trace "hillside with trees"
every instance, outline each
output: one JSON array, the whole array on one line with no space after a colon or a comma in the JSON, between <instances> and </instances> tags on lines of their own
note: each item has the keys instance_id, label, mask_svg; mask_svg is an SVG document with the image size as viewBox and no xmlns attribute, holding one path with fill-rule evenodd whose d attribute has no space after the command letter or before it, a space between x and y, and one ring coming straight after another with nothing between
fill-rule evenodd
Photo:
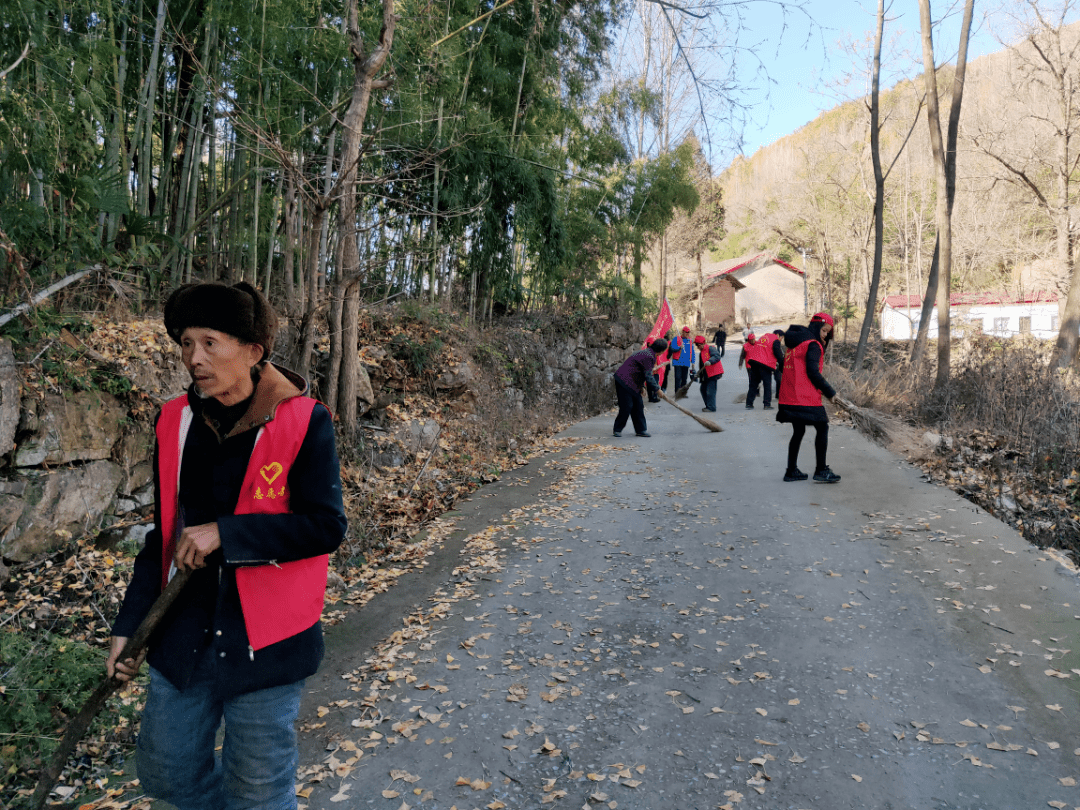
<instances>
[{"instance_id":1,"label":"hillside with trees","mask_svg":"<svg viewBox=\"0 0 1080 810\"><path fill-rule=\"evenodd\" d=\"M956 152L956 194L953 217L951 292L991 291L1002 296L1021 297L1040 289L1055 291L1063 301L1072 289L1075 183L1080 93L1080 27L1056 28L1053 19L1034 17L1016 22L1017 45L973 61L967 67ZM794 133L731 165L722 175L727 233L718 254L727 258L763 248L802 266L801 250L806 252L813 307L827 308L847 318L861 318L873 275L874 179L870 141L869 97L843 103ZM935 244L935 172L926 120L926 90L922 76L880 92L881 160L891 171L885 184L881 289L877 301L886 294L924 295ZM950 86L954 67L940 67L937 80L941 93Z\"/></svg>"}]
</instances>

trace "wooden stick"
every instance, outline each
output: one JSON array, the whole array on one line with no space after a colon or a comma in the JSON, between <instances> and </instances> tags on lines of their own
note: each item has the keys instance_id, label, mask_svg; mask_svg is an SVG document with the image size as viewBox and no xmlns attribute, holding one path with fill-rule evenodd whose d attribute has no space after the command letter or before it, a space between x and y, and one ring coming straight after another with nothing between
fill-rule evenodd
<instances>
[{"instance_id":1,"label":"wooden stick","mask_svg":"<svg viewBox=\"0 0 1080 810\"><path fill-rule=\"evenodd\" d=\"M661 390L659 394L662 399L670 404L678 410L692 418L700 424L713 432L723 432L722 428L714 422L705 418L700 417L668 398Z\"/></svg>"},{"instance_id":2,"label":"wooden stick","mask_svg":"<svg viewBox=\"0 0 1080 810\"><path fill-rule=\"evenodd\" d=\"M84 704L77 715L69 722L63 738L52 759L40 776L31 801L32 810L41 810L60 776L67 761L110 695L126 683L113 677L106 677ZM131 658L138 660L145 648L149 637L190 577L191 569L179 570L154 603L133 636L129 638L118 659L122 661Z\"/></svg>"}]
</instances>

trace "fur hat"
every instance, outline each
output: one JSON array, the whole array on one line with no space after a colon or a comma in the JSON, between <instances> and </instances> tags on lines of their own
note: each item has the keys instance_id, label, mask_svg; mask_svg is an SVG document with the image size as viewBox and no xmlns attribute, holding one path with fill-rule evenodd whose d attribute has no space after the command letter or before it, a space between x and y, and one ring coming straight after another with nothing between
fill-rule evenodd
<instances>
[{"instance_id":1,"label":"fur hat","mask_svg":"<svg viewBox=\"0 0 1080 810\"><path fill-rule=\"evenodd\" d=\"M192 327L213 329L233 336L245 343L257 344L263 347L264 353L261 362L269 359L278 327L278 318L268 300L256 289L246 282L241 282L231 287L221 283L214 282L182 285L170 295L164 307L164 321L168 334L178 345L185 329Z\"/></svg>"}]
</instances>

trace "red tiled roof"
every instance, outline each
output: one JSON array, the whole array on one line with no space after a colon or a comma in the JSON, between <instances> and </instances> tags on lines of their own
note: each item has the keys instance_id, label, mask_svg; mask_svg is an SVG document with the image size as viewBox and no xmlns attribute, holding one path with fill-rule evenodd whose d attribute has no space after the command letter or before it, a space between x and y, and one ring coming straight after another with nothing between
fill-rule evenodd
<instances>
[{"instance_id":1,"label":"red tiled roof","mask_svg":"<svg viewBox=\"0 0 1080 810\"><path fill-rule=\"evenodd\" d=\"M1022 297L1014 297L992 292L968 293L954 293L950 298L950 307L963 306L984 306L1047 303L1056 303L1059 295L1053 291L1040 290L1029 293ZM891 295L884 298L883 304L895 309L904 308L920 308L923 302L922 296L914 295Z\"/></svg>"},{"instance_id":2,"label":"red tiled roof","mask_svg":"<svg viewBox=\"0 0 1080 810\"><path fill-rule=\"evenodd\" d=\"M788 263L775 257L765 253L760 253L751 256L729 261L737 262L731 267L707 275L706 278L716 278L720 276L733 273L741 269L763 257L767 259L767 263L776 264L792 271L801 276L804 275L803 271Z\"/></svg>"}]
</instances>

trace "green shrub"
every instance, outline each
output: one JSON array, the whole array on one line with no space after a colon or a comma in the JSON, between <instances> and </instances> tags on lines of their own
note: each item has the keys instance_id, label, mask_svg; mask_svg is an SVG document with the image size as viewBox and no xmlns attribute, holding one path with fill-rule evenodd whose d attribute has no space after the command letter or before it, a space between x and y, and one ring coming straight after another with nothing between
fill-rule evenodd
<instances>
[{"instance_id":1,"label":"green shrub","mask_svg":"<svg viewBox=\"0 0 1080 810\"><path fill-rule=\"evenodd\" d=\"M75 714L104 677L105 651L49 631L36 631L23 628L0 631L0 787L7 786L39 767L55 749L67 720ZM88 736L97 737L104 731L111 733L118 725L132 727L137 708L133 700L115 699L96 719ZM118 722L117 709L126 722Z\"/></svg>"}]
</instances>

